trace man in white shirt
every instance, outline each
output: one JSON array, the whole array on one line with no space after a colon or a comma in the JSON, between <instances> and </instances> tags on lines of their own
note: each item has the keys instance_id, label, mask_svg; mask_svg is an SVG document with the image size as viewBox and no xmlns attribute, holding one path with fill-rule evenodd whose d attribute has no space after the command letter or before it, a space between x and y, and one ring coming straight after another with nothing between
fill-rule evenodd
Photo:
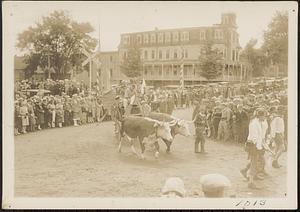
<instances>
[{"instance_id":1,"label":"man in white shirt","mask_svg":"<svg viewBox=\"0 0 300 212\"><path fill-rule=\"evenodd\" d=\"M263 144L264 140L265 142L266 132L268 128L268 124L265 118L265 111L262 109L258 109L255 113L255 118L251 120L251 121L249 125L249 132L248 139L247 141L250 147L249 148L249 156L250 160L249 173L249 182L248 187L250 188L257 189L256 185L254 183L254 178L256 177L260 170L259 169L259 163L261 163L264 158L260 156L264 153ZM242 172L243 171L247 172L248 167L247 169L240 171ZM243 174L245 176L247 176L247 173Z\"/></svg>"},{"instance_id":2,"label":"man in white shirt","mask_svg":"<svg viewBox=\"0 0 300 212\"><path fill-rule=\"evenodd\" d=\"M272 120L270 124L270 135L273 140L274 138L275 146L275 151L274 149L275 154L274 159L272 163L272 166L275 168L280 168L280 165L278 164L278 160L280 156L284 150L284 144L283 140L284 136L284 124L283 113L283 109L280 105L277 109L277 112Z\"/></svg>"}]
</instances>

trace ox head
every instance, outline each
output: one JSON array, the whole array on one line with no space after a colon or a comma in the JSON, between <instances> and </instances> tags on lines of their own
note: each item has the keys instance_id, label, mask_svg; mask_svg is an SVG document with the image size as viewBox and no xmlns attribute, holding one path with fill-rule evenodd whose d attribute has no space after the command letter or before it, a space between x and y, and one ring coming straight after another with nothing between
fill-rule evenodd
<instances>
[{"instance_id":1,"label":"ox head","mask_svg":"<svg viewBox=\"0 0 300 212\"><path fill-rule=\"evenodd\" d=\"M156 133L157 137L159 137L168 141L172 141L173 140L173 136L172 138L171 132L170 123L166 122L155 121L154 126L156 129Z\"/></svg>"},{"instance_id":2,"label":"ox head","mask_svg":"<svg viewBox=\"0 0 300 212\"><path fill-rule=\"evenodd\" d=\"M191 134L189 128L188 122L184 120L180 119L177 119L175 125L175 134L179 134L185 136L190 136Z\"/></svg>"}]
</instances>

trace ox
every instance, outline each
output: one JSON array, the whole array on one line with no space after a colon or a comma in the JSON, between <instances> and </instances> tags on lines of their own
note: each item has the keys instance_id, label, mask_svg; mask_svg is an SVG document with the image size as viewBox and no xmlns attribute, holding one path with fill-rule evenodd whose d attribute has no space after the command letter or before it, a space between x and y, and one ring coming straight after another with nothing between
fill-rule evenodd
<instances>
[{"instance_id":1,"label":"ox","mask_svg":"<svg viewBox=\"0 0 300 212\"><path fill-rule=\"evenodd\" d=\"M188 125L189 121L182 120L168 114L163 113L151 112L148 116L149 118L154 119L160 121L165 121L173 123L175 122L176 123L172 126L171 127L171 134L173 138L178 134L185 136L190 136L191 134L189 130L189 126ZM172 142L162 138L167 147L167 148L166 152L170 152L170 147L172 143Z\"/></svg>"},{"instance_id":2,"label":"ox","mask_svg":"<svg viewBox=\"0 0 300 212\"><path fill-rule=\"evenodd\" d=\"M132 151L137 155L138 155L134 147L132 140L137 138L139 141L141 149L141 156L143 160L144 158L145 144L144 139L145 137L149 144L149 139L154 145L156 150L155 155L157 159L159 152L159 147L157 139L161 138L170 142L174 139L171 134L171 130L170 126L176 123L172 122L171 123L158 121L147 117L127 116L122 120L121 125L121 129L120 133L121 135L119 143L119 152L121 152L122 142L123 138L126 136L130 143Z\"/></svg>"}]
</instances>

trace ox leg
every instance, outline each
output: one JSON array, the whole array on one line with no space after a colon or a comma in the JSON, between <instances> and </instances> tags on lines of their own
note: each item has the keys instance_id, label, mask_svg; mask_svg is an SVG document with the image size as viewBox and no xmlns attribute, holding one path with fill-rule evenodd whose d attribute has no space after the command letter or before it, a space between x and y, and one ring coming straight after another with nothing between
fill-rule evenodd
<instances>
[{"instance_id":1,"label":"ox leg","mask_svg":"<svg viewBox=\"0 0 300 212\"><path fill-rule=\"evenodd\" d=\"M133 144L133 140L134 139L130 138L127 134L126 137L130 143L132 152L138 156L138 155Z\"/></svg>"},{"instance_id":2,"label":"ox leg","mask_svg":"<svg viewBox=\"0 0 300 212\"><path fill-rule=\"evenodd\" d=\"M123 137L120 137L119 140L118 152L121 152L122 145Z\"/></svg>"},{"instance_id":3,"label":"ox leg","mask_svg":"<svg viewBox=\"0 0 300 212\"><path fill-rule=\"evenodd\" d=\"M163 139L164 143L165 143L167 148L166 151L168 154L170 151L171 142L167 141L168 140Z\"/></svg>"},{"instance_id":4,"label":"ox leg","mask_svg":"<svg viewBox=\"0 0 300 212\"><path fill-rule=\"evenodd\" d=\"M145 144L143 142L143 138L139 138L139 141L141 149L141 159L145 159L144 153L145 151Z\"/></svg>"},{"instance_id":5,"label":"ox leg","mask_svg":"<svg viewBox=\"0 0 300 212\"><path fill-rule=\"evenodd\" d=\"M158 158L159 154L159 145L157 140L154 144L156 152L155 150L155 158Z\"/></svg>"}]
</instances>

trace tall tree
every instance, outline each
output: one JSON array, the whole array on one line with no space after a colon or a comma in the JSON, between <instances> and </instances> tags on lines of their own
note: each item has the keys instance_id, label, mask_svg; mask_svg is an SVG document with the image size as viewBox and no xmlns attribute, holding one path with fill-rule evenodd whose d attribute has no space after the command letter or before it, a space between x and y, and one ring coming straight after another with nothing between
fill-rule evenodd
<instances>
[{"instance_id":1,"label":"tall tree","mask_svg":"<svg viewBox=\"0 0 300 212\"><path fill-rule=\"evenodd\" d=\"M218 77L222 74L223 65L224 63L222 54L218 49L214 48L213 47L212 42L208 42L201 51L199 58L200 67L201 71L201 75L209 80L214 79Z\"/></svg>"},{"instance_id":2,"label":"tall tree","mask_svg":"<svg viewBox=\"0 0 300 212\"><path fill-rule=\"evenodd\" d=\"M246 45L242 52L241 51L240 60L245 64L247 64L248 68L252 71L253 77L258 77L263 75L263 70L266 65L266 58L263 51L259 48L255 48L257 41L256 39L251 39Z\"/></svg>"},{"instance_id":3,"label":"tall tree","mask_svg":"<svg viewBox=\"0 0 300 212\"><path fill-rule=\"evenodd\" d=\"M283 65L287 67L288 59L288 12L286 11L277 11L270 22L266 31L264 31L264 42L262 46L262 49L267 57L268 60L274 64L279 64Z\"/></svg>"},{"instance_id":4,"label":"tall tree","mask_svg":"<svg viewBox=\"0 0 300 212\"><path fill-rule=\"evenodd\" d=\"M132 78L133 78L141 76L142 69L141 54L140 50L137 46L133 46L129 48L127 52L127 56L124 59L121 65L121 70L127 77Z\"/></svg>"},{"instance_id":5,"label":"tall tree","mask_svg":"<svg viewBox=\"0 0 300 212\"><path fill-rule=\"evenodd\" d=\"M50 65L55 69L55 78L65 78L70 69L75 66L80 66L81 62L85 59L81 52L81 48L84 47L87 51L92 50L96 47L97 41L88 34L94 31L93 27L88 23L79 23L71 19L66 11L55 11L46 17L42 17L42 21L36 24L36 26L30 27L18 35L18 40L17 47L21 50L26 52L26 62L28 63L27 74L31 76L38 65L43 68L48 67L48 59L50 59Z\"/></svg>"}]
</instances>

